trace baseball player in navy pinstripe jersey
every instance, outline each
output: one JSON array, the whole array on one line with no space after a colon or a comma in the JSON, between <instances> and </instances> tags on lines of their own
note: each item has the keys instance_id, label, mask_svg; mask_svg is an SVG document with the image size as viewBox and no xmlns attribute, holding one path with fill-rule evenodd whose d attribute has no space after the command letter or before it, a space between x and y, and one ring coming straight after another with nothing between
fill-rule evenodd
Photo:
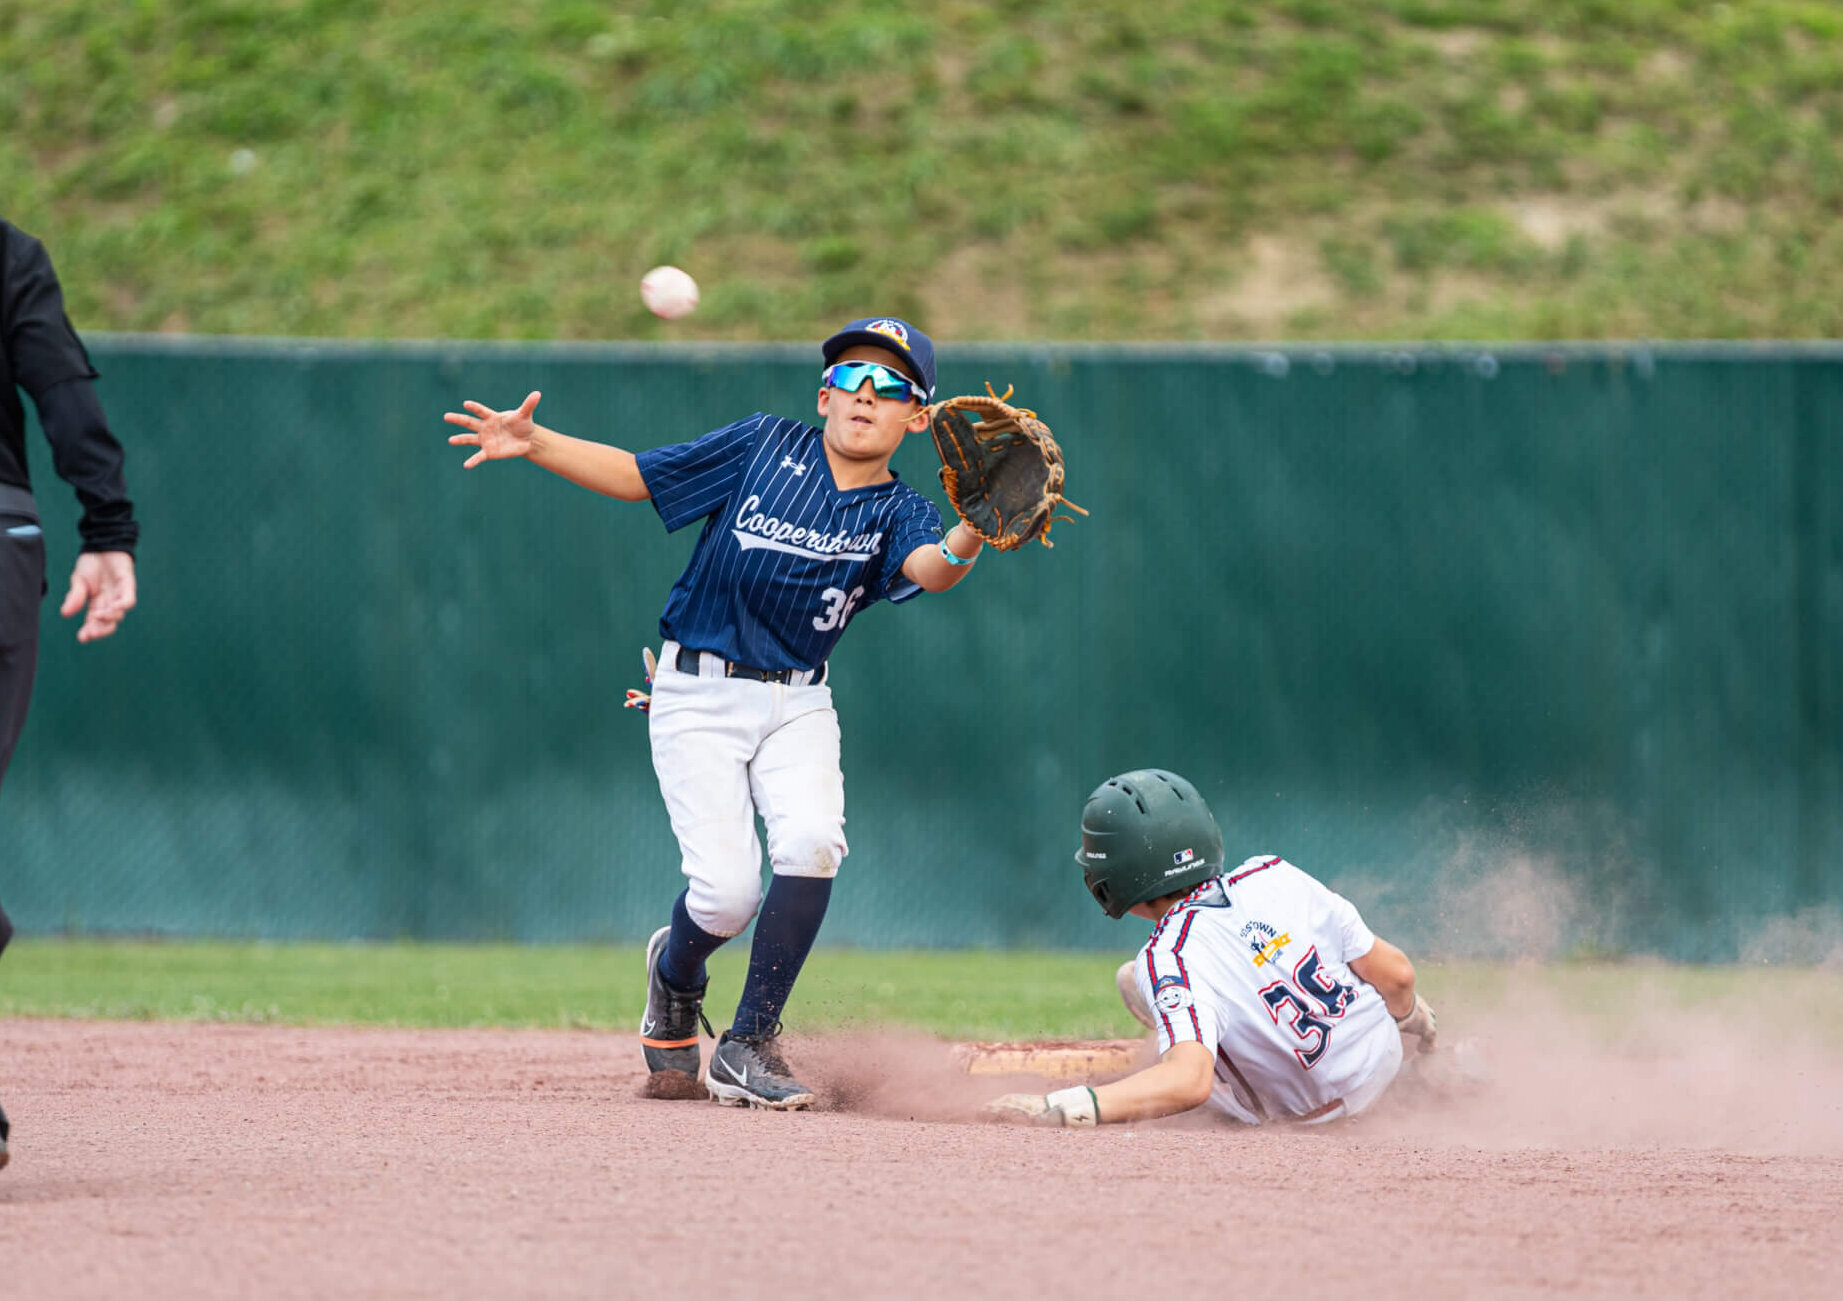
<instances>
[{"instance_id":1,"label":"baseball player in navy pinstripe jersey","mask_svg":"<svg viewBox=\"0 0 1843 1301\"><path fill-rule=\"evenodd\" d=\"M815 1095L794 1078L778 1047L781 1013L823 920L834 877L847 852L838 722L827 680L827 657L851 620L871 604L949 589L967 574L982 544L962 523L944 535L936 506L897 476L889 462L906 434L924 431L936 377L932 341L906 320L868 317L850 323L823 344L818 426L758 413L688 442L635 453L558 434L534 423L535 391L515 410L495 411L472 401L445 419L466 429L449 442L478 448L465 464L522 456L585 487L625 501L651 500L668 531L701 522L701 537L660 618L661 648L649 706L654 765L679 845L687 886L647 948L648 1001L640 1036L655 1093L674 1097L699 1073L707 955L756 920L748 975L733 1025L718 1039L704 1083L722 1103L787 1110L810 1107ZM765 825L773 878L764 898L755 815Z\"/></svg>"}]
</instances>

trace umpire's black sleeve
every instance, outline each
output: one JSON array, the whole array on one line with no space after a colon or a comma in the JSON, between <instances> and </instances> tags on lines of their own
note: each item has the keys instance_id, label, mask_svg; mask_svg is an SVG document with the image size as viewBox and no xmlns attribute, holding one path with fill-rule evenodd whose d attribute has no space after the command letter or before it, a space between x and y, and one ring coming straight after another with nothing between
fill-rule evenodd
<instances>
[{"instance_id":1,"label":"umpire's black sleeve","mask_svg":"<svg viewBox=\"0 0 1843 1301\"><path fill-rule=\"evenodd\" d=\"M36 404L42 426L53 451L55 469L73 487L84 510L79 526L83 551L135 551L139 530L125 486L122 447L109 428L92 379L76 378L59 383L38 396Z\"/></svg>"},{"instance_id":2,"label":"umpire's black sleeve","mask_svg":"<svg viewBox=\"0 0 1843 1301\"><path fill-rule=\"evenodd\" d=\"M124 480L122 447L111 431L94 388L96 370L66 314L61 288L49 257L40 241L0 222L4 268L0 275L0 317L11 378L32 397L52 451L55 470L74 488L84 512L79 528L83 551L133 551L139 535Z\"/></svg>"}]
</instances>

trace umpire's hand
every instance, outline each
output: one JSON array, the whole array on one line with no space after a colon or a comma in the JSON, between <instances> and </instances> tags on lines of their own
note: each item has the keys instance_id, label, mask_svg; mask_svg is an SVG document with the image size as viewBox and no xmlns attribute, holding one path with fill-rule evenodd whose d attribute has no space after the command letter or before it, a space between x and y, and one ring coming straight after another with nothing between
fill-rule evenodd
<instances>
[{"instance_id":1,"label":"umpire's hand","mask_svg":"<svg viewBox=\"0 0 1843 1301\"><path fill-rule=\"evenodd\" d=\"M77 634L80 644L110 636L136 602L136 581L134 557L127 551L81 553L72 572L70 588L61 605L60 614L68 618L87 608L87 615Z\"/></svg>"}]
</instances>

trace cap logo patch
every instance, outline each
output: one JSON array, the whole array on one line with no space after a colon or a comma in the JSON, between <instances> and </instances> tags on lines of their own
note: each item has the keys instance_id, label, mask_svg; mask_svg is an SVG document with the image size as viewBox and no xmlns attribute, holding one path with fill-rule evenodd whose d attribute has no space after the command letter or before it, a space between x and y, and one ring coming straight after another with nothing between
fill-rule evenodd
<instances>
[{"instance_id":1,"label":"cap logo patch","mask_svg":"<svg viewBox=\"0 0 1843 1301\"><path fill-rule=\"evenodd\" d=\"M1181 866L1194 861L1197 856L1194 850L1188 848L1177 852L1173 854L1174 863Z\"/></svg>"},{"instance_id":2,"label":"cap logo patch","mask_svg":"<svg viewBox=\"0 0 1843 1301\"><path fill-rule=\"evenodd\" d=\"M888 319L880 319L864 327L867 332L879 334L892 339L905 351L911 350L907 328L899 321Z\"/></svg>"}]
</instances>

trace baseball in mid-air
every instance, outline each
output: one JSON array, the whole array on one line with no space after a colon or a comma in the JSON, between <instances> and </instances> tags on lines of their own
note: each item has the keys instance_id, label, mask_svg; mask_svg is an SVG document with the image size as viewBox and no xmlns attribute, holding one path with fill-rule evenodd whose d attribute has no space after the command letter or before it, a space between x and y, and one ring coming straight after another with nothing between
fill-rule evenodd
<instances>
[{"instance_id":1,"label":"baseball in mid-air","mask_svg":"<svg viewBox=\"0 0 1843 1301\"><path fill-rule=\"evenodd\" d=\"M656 267L646 273L641 282L641 297L648 309L663 319L673 320L686 316L698 306L699 290L696 282L689 274L675 266L665 265Z\"/></svg>"}]
</instances>

